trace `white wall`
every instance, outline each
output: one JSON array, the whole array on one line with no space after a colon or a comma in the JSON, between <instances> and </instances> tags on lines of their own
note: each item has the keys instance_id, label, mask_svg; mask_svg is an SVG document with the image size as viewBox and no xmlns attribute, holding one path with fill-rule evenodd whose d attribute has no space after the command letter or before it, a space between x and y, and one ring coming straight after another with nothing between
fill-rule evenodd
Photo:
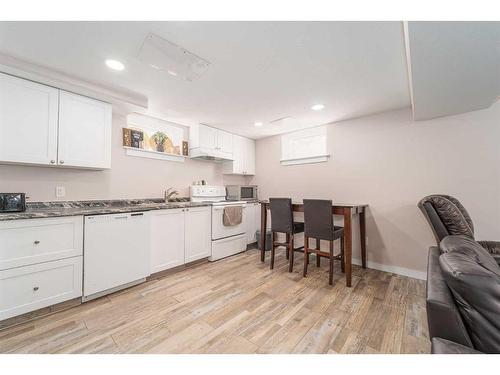
<instances>
[{"instance_id":1,"label":"white wall","mask_svg":"<svg viewBox=\"0 0 500 375\"><path fill-rule=\"evenodd\" d=\"M66 186L66 196L63 200L108 199L137 198L147 198L162 197L165 189L172 186L179 190L181 196L189 196L188 186L195 180L206 180L208 184L243 183L242 178L237 176L223 176L220 165L214 163L187 159L184 163L164 161L126 156L122 147L121 130L126 124L126 117L113 114L112 163L112 170L100 171L38 167L0 165L0 192L26 192L31 201L44 201L55 200L55 187L61 185Z\"/></svg>"},{"instance_id":2,"label":"white wall","mask_svg":"<svg viewBox=\"0 0 500 375\"><path fill-rule=\"evenodd\" d=\"M412 122L409 108L328 125L328 132L331 160L325 163L291 166L280 166L280 137L276 136L259 140L257 144L257 175L251 182L259 185L261 199L273 196L289 196L296 199L311 197L332 199L338 202L356 202L369 204L367 223L368 244L367 249L369 262L407 274L422 276L425 270L428 246L436 243L431 230L416 205L421 198L431 193L445 193L455 196L462 201L474 220L477 239L500 239L500 102L490 108L461 115L419 122ZM354 258L359 258L359 237L357 233L354 239Z\"/></svg>"}]
</instances>

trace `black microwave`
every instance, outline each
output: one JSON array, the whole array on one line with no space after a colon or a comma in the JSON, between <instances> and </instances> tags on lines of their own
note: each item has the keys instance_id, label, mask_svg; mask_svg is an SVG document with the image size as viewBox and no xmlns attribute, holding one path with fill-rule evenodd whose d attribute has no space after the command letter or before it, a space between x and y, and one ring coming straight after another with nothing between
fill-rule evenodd
<instances>
[{"instance_id":1,"label":"black microwave","mask_svg":"<svg viewBox=\"0 0 500 375\"><path fill-rule=\"evenodd\" d=\"M0 193L0 213L15 212L21 212L26 210L25 193Z\"/></svg>"}]
</instances>

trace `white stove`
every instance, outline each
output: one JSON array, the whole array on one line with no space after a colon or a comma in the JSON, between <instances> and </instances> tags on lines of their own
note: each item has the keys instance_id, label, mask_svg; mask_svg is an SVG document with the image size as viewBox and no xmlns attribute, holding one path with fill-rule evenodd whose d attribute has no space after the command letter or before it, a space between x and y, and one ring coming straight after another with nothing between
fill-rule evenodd
<instances>
[{"instance_id":1,"label":"white stove","mask_svg":"<svg viewBox=\"0 0 500 375\"><path fill-rule=\"evenodd\" d=\"M210 202L212 207L212 253L208 260L213 261L242 252L246 250L246 230L245 215L243 215L241 223L233 226L224 226L223 221L224 207L237 205L242 207L244 212L247 205L245 201L230 201L226 200L226 189L224 186L192 185L190 188L190 197L192 202Z\"/></svg>"}]
</instances>

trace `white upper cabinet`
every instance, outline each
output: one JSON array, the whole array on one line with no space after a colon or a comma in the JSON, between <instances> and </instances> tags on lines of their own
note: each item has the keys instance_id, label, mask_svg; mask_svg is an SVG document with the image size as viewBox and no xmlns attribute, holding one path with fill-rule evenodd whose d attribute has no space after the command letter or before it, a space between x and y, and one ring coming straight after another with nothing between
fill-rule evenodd
<instances>
[{"instance_id":1,"label":"white upper cabinet","mask_svg":"<svg viewBox=\"0 0 500 375\"><path fill-rule=\"evenodd\" d=\"M209 155L204 159L213 160L221 159L232 160L233 158L233 135L225 131L201 124L190 127L190 143L191 157L200 158L204 158L203 155Z\"/></svg>"},{"instance_id":2,"label":"white upper cabinet","mask_svg":"<svg viewBox=\"0 0 500 375\"><path fill-rule=\"evenodd\" d=\"M204 125L200 125L199 128L199 146L203 148L212 149L217 149L218 145L217 140L217 134L218 130Z\"/></svg>"},{"instance_id":3,"label":"white upper cabinet","mask_svg":"<svg viewBox=\"0 0 500 375\"><path fill-rule=\"evenodd\" d=\"M217 130L217 147L219 151L224 153L227 154L232 154L234 149L233 148L233 135L230 133L221 130Z\"/></svg>"},{"instance_id":4,"label":"white upper cabinet","mask_svg":"<svg viewBox=\"0 0 500 375\"><path fill-rule=\"evenodd\" d=\"M255 175L255 141L247 138L235 135L232 135L233 141L233 161L227 162L224 165L224 174L251 175Z\"/></svg>"},{"instance_id":5,"label":"white upper cabinet","mask_svg":"<svg viewBox=\"0 0 500 375\"><path fill-rule=\"evenodd\" d=\"M61 90L59 105L59 131L58 154L58 164L70 167L94 168L105 169L111 167L111 128L112 108L110 104L67 92Z\"/></svg>"},{"instance_id":6,"label":"white upper cabinet","mask_svg":"<svg viewBox=\"0 0 500 375\"><path fill-rule=\"evenodd\" d=\"M255 175L256 167L255 169L256 159L256 148L255 150L256 145L254 140L245 138L246 142L245 153L245 161L244 174L253 175Z\"/></svg>"},{"instance_id":7,"label":"white upper cabinet","mask_svg":"<svg viewBox=\"0 0 500 375\"><path fill-rule=\"evenodd\" d=\"M57 157L58 98L60 90L0 73L0 161L10 163L23 163L49 165L56 163Z\"/></svg>"},{"instance_id":8,"label":"white upper cabinet","mask_svg":"<svg viewBox=\"0 0 500 375\"><path fill-rule=\"evenodd\" d=\"M51 87L8 75L0 73L0 163L12 163L100 169L111 168L111 126L112 108L110 104L67 92Z\"/></svg>"}]
</instances>

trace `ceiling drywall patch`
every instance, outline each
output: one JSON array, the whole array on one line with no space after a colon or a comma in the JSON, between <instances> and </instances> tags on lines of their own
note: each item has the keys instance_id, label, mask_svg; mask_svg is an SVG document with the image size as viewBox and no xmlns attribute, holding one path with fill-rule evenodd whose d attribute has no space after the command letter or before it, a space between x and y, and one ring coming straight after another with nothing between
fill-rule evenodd
<instances>
[{"instance_id":1,"label":"ceiling drywall patch","mask_svg":"<svg viewBox=\"0 0 500 375\"><path fill-rule=\"evenodd\" d=\"M209 69L210 62L200 57L184 48L173 43L154 34L150 33L144 41L138 55L139 60L147 64L152 68L166 73L172 77L180 77L192 81L202 76Z\"/></svg>"}]
</instances>

